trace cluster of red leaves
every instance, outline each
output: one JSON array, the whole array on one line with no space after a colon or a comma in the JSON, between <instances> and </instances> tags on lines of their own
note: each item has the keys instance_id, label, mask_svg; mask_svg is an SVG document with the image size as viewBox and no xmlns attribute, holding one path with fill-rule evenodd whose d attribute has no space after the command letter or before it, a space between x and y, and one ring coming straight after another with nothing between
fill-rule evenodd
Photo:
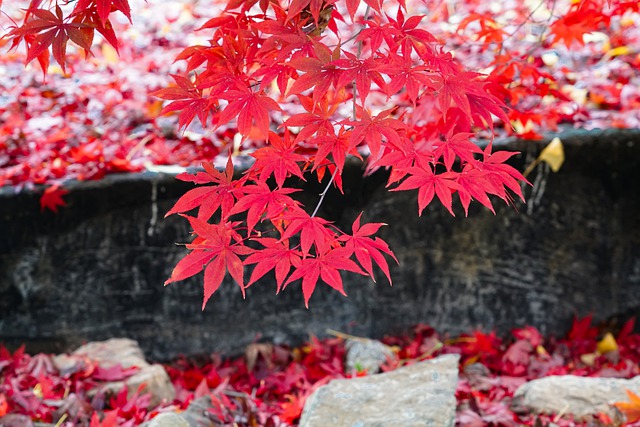
<instances>
[{"instance_id":1,"label":"cluster of red leaves","mask_svg":"<svg viewBox=\"0 0 640 427\"><path fill-rule=\"evenodd\" d=\"M244 358L223 359L215 355L204 358L181 358L165 366L177 391L175 402L166 402L153 410L149 410L149 396L143 389L128 397L124 391L114 396L99 393L92 398L88 397L100 381L124 379L133 373L116 367L106 370L88 361L73 371L61 373L54 368L49 355L30 356L19 350L12 354L0 348L0 416L8 413L25 414L36 420L56 422L65 414L67 420L59 425L88 425L92 427L133 426L164 411L185 409L194 398L210 395L214 404L207 416L221 425L256 426L283 426L296 424L306 399L314 390L332 379L366 375L366 372L346 372L344 363L345 353L344 341L339 338L313 339L308 343L295 349L264 343L249 344ZM545 340L534 327L513 330L511 339L502 340L493 333L476 332L451 339L443 337L427 326L417 326L410 336L386 337L383 341L394 349L394 355L382 368L386 371L444 354L460 354L460 377L457 393L457 422L461 425L495 426L546 425L567 426L608 425L609 419L603 414L578 422L566 416L514 413L510 407L511 398L518 386L530 380L551 375L630 378L640 374L640 335L632 333L634 320L629 321L616 336L617 350L597 354L599 332L588 317L575 322L567 338ZM633 417L640 409L632 401L616 405L627 414L628 427L640 425Z\"/></svg>"},{"instance_id":2,"label":"cluster of red leaves","mask_svg":"<svg viewBox=\"0 0 640 427\"><path fill-rule=\"evenodd\" d=\"M162 34L160 27L168 22L167 11L157 6L163 19L153 20L141 12L135 18L140 25L141 34L128 32L122 23L114 22L114 27L123 35L118 52L107 42L102 42L89 58L83 59L84 53L70 44L66 52L66 75L59 66L50 65L48 74L44 77L31 67L24 69L22 50L2 52L0 72L0 185L29 186L44 184L62 184L69 179L84 180L99 179L110 173L141 171L164 165L187 167L197 166L203 161L213 161L233 135L220 132L216 135L188 132L181 134L171 119L157 116L162 107L161 102L147 94L168 84L168 66L187 39L174 40L175 34ZM35 23L28 28L39 29L38 19L18 9L18 2L3 5L3 11ZM198 20L194 18L195 23L176 25L175 31L190 32ZM0 25L11 28L11 22L0 13ZM90 2L74 2L75 8ZM11 38L0 39L0 46ZM40 7L45 7L47 2L41 2Z\"/></svg>"},{"instance_id":3,"label":"cluster of red leaves","mask_svg":"<svg viewBox=\"0 0 640 427\"><path fill-rule=\"evenodd\" d=\"M265 144L250 154L256 159L240 180L233 181L233 166L230 159L224 175L205 163L205 172L177 177L198 184L214 184L188 191L167 214L186 213L198 208L198 218L187 216L196 237L166 283L182 280L204 270L204 305L221 284L227 271L242 291L272 269L276 272L277 292L300 278L306 306L319 280L344 294L340 270L373 276L374 261L391 283L389 269L384 255L394 256L384 241L371 237L384 224L361 224L358 216L349 235L316 215L317 207L310 214L292 197L285 178L292 176L303 179L303 170L315 172L320 180L328 172L332 182L342 191L341 177L347 155L358 157L367 150L366 171L384 167L392 168L388 185L395 185L394 191L418 189L419 215L435 197L452 213L453 193L457 193L466 211L473 198L493 210L489 194L511 202L510 190L522 199L519 181L525 181L521 174L505 163L512 153L491 153L491 144L483 151L470 141L473 128L493 128L493 116L507 120L506 105L493 94L498 88L479 74L467 71L448 53L444 53L433 34L418 27L424 16L405 16L406 5L400 2L392 18L378 2L367 2L365 13L357 13L360 1L339 2L261 2L259 15L252 10L256 2L230 2L226 11L206 22L201 28L213 31L208 46L189 46L177 58L187 62L187 72L194 72L193 77L174 76L176 87L161 89L155 95L170 101L163 112L180 111L179 125L186 126L197 117L205 128L210 119L215 129L233 122L240 138L261 141ZM245 286L244 266L256 264L251 278ZM220 210L216 225L207 222Z\"/></svg>"},{"instance_id":4,"label":"cluster of red leaves","mask_svg":"<svg viewBox=\"0 0 640 427\"><path fill-rule=\"evenodd\" d=\"M479 51L462 43L449 52L442 41L448 32L433 31L425 22L448 23L452 17L439 8L430 8L430 2L335 0L233 0L200 27L208 42L187 46L175 58L185 64L184 72L172 74L175 84L154 93L168 102L161 112L178 115L179 128L188 127L197 119L202 127L233 135L237 146L252 146L253 165L235 182L231 160L224 174L205 162L205 172L180 175L181 179L204 185L186 193L169 213L185 214L198 208L198 217L186 216L194 230L195 240L186 247L192 251L179 262L166 284L204 272L205 304L228 273L242 290L273 269L278 291L300 278L306 305L319 280L344 294L340 271L349 271L374 277L374 262L391 282L386 256L394 256L383 240L371 237L383 224L361 224L358 217L350 235L316 215L319 205L307 210L292 197L286 178L304 179L303 172L315 173L319 180L330 174L329 183L342 190L342 173L347 156L366 156L366 173L383 167L392 170L388 183L392 191L417 190L419 215L436 198L452 213L455 194L466 211L472 199L493 210L491 195L511 204L514 194L522 199L520 183L527 182L519 172L506 164L511 153L492 153L490 143L483 151L472 140L478 133L493 136L495 123L531 137L538 136L530 124L537 123L553 128L562 118L541 118L525 105L552 99L571 101L570 96L557 89L554 77L530 62L546 48L584 44L584 35L603 30L620 36L618 42L638 41L615 29L639 11L637 5L619 0L582 0L567 6L562 17L553 16L556 3L542 1L538 7L512 5L506 8L522 20L510 35L499 22L502 17L473 2L464 6L465 17L456 28L454 40L482 39L480 50L489 61L474 60L467 54ZM110 18L112 13L132 19L128 0L79 0L65 13L56 0L47 9L41 0L31 0L20 25L13 26L7 37L13 47L25 44L27 63L37 59L45 70L51 53L64 72L68 64L67 43L72 42L88 56L96 31L117 51L119 46ZM106 163L102 157L102 132L77 150L78 163L95 161L98 152L98 171L136 170L130 155L141 142L128 151L125 143L111 146L122 154ZM542 5L550 12L539 39L522 54L510 47L511 40L524 39L518 30L541 24L532 17ZM65 143L39 180L66 173L73 166L62 154L69 145ZM34 182L29 166L17 161L9 177ZM628 56L630 66L636 62L635 53L628 46L614 56ZM244 267L256 264L251 277L245 285ZM44 201L41 205L55 207L60 203ZM469 70L488 69L488 75ZM68 142L66 134L55 141ZM627 73L629 84L636 75ZM579 19L590 16L587 25ZM50 198L59 202L59 193Z\"/></svg>"},{"instance_id":5,"label":"cluster of red leaves","mask_svg":"<svg viewBox=\"0 0 640 427\"><path fill-rule=\"evenodd\" d=\"M490 80L509 84L503 94L513 109L507 113L513 128L506 127L505 132L527 138L539 138L542 131L556 130L559 124L570 123L577 127L593 128L638 127L640 123L640 30L637 25L640 9L637 2L596 0L583 0L567 3L552 1L528 2L508 1L496 8L491 2L453 2L430 16L434 22L454 20L457 25L443 26L442 32L435 32L440 37L447 37L458 58L469 67L487 70Z\"/></svg>"}]
</instances>

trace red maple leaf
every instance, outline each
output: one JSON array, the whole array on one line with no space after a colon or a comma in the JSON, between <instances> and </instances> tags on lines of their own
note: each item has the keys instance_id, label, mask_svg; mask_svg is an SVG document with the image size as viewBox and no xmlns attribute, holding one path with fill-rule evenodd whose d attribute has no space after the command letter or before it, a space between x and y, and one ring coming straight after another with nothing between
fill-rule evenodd
<instances>
[{"instance_id":1,"label":"red maple leaf","mask_svg":"<svg viewBox=\"0 0 640 427\"><path fill-rule=\"evenodd\" d=\"M115 410L107 411L106 410L104 418L103 417L102 422L99 417L98 412L94 412L91 418L89 427L118 427L118 411L116 408Z\"/></svg>"},{"instance_id":2,"label":"red maple leaf","mask_svg":"<svg viewBox=\"0 0 640 427\"><path fill-rule=\"evenodd\" d=\"M273 174L279 188L283 187L285 179L291 174L302 180L304 180L300 167L297 162L302 162L307 159L303 156L295 152L298 147L288 130L285 130L284 136L281 137L272 132L269 133L269 145L261 148L250 154L257 160L252 167L259 176L259 180L265 182Z\"/></svg>"},{"instance_id":3,"label":"red maple leaf","mask_svg":"<svg viewBox=\"0 0 640 427\"><path fill-rule=\"evenodd\" d=\"M288 224L281 237L280 241L288 240L299 232L301 232L301 237L300 239L302 252L306 257L309 253L312 245L315 245L317 252L324 252L329 246L334 237L334 233L326 227L330 224L327 220L316 216L312 217L306 212L299 208L293 208L284 214L281 218L288 223Z\"/></svg>"},{"instance_id":4,"label":"red maple leaf","mask_svg":"<svg viewBox=\"0 0 640 427\"><path fill-rule=\"evenodd\" d=\"M327 160L330 154L333 162L341 174L348 154L361 159L361 157L357 150L351 138L352 131L346 130L344 126L340 128L338 135L333 134L315 138L312 141L318 145L318 149L314 159L314 170L323 165L323 161Z\"/></svg>"},{"instance_id":5,"label":"red maple leaf","mask_svg":"<svg viewBox=\"0 0 640 427\"><path fill-rule=\"evenodd\" d=\"M577 2L568 13L551 23L550 27L550 33L554 38L554 44L563 41L566 47L570 48L574 41L584 46L583 35L596 30L600 24L605 18L601 10L595 9L590 2Z\"/></svg>"},{"instance_id":6,"label":"red maple leaf","mask_svg":"<svg viewBox=\"0 0 640 427\"><path fill-rule=\"evenodd\" d=\"M315 134L319 137L334 133L334 120L331 119L338 108L343 99L332 92L328 92L327 95L322 97L318 102L314 102L311 98L305 96L299 95L300 102L307 112L293 115L283 123L282 127L301 127L295 139L296 142L307 140Z\"/></svg>"},{"instance_id":7,"label":"red maple leaf","mask_svg":"<svg viewBox=\"0 0 640 427\"><path fill-rule=\"evenodd\" d=\"M473 117L478 114L482 117L487 117L483 110L488 110L493 113L497 114L507 122L508 120L505 112L498 108L504 104L490 93L485 90L486 82L481 74L473 72L461 72L450 75L443 74L442 84L439 90L438 98L441 110L445 113L450 108L459 108L463 113L469 117Z\"/></svg>"},{"instance_id":8,"label":"red maple leaf","mask_svg":"<svg viewBox=\"0 0 640 427\"><path fill-rule=\"evenodd\" d=\"M244 181L240 180L233 182L233 176L234 170L231 158L229 156L225 172L218 172L211 163L202 163L206 172L199 172L194 175L187 173L178 174L176 178L185 181L193 182L199 184L212 183L215 185L198 187L189 191L179 198L171 210L165 214L165 218L170 215L177 213L183 213L199 207L197 218L208 220L220 207L223 218L227 218L236 198L233 193L241 186Z\"/></svg>"},{"instance_id":9,"label":"red maple leaf","mask_svg":"<svg viewBox=\"0 0 640 427\"><path fill-rule=\"evenodd\" d=\"M248 231L250 234L265 212L267 218L275 218L281 215L285 210L299 206L301 204L287 195L301 190L298 189L282 188L271 190L268 185L263 182L259 182L255 185L244 186L242 190L245 195L240 197L229 213L231 215L242 212L247 211L247 221Z\"/></svg>"},{"instance_id":10,"label":"red maple leaf","mask_svg":"<svg viewBox=\"0 0 640 427\"><path fill-rule=\"evenodd\" d=\"M129 4L127 0L78 0L78 2L74 8L74 13L83 11L90 8L94 3L95 5L97 13L103 25L107 22L108 17L112 10L117 10L123 13L128 19L130 23L132 22L131 17L131 12Z\"/></svg>"},{"instance_id":11,"label":"red maple leaf","mask_svg":"<svg viewBox=\"0 0 640 427\"><path fill-rule=\"evenodd\" d=\"M398 148L402 143L401 138L398 131L405 129L406 127L400 120L389 117L396 108L385 110L373 117L364 109L356 105L356 110L360 119L356 121L346 121L342 123L353 126L351 137L351 145L356 146L364 141L368 145L371 155L371 161L378 160L382 153L381 150L383 139L392 143Z\"/></svg>"},{"instance_id":12,"label":"red maple leaf","mask_svg":"<svg viewBox=\"0 0 640 427\"><path fill-rule=\"evenodd\" d=\"M350 53L345 51L345 58L334 61L331 64L338 67L343 70L336 84L336 89L341 89L355 81L356 87L356 93L359 101L363 105L371 89L372 80L381 90L386 90L386 84L379 70L380 66L379 61L372 57L362 60Z\"/></svg>"},{"instance_id":13,"label":"red maple leaf","mask_svg":"<svg viewBox=\"0 0 640 427\"><path fill-rule=\"evenodd\" d=\"M332 85L336 87L338 81L343 71L331 63L338 59L341 52L339 46L332 52L328 47L320 43L314 43L315 53L317 57L297 57L290 60L289 64L299 71L304 72L292 85L289 89L288 94L299 94L309 89L314 88L312 97L316 104L326 92L327 93Z\"/></svg>"},{"instance_id":14,"label":"red maple leaf","mask_svg":"<svg viewBox=\"0 0 640 427\"><path fill-rule=\"evenodd\" d=\"M302 288L306 307L319 279L320 279L334 289L346 296L343 286L340 270L350 271L365 275L355 262L349 259L349 250L342 248L329 249L321 253L315 257L307 257L302 259L299 266L291 275L285 283L285 287L290 283L298 279L302 278Z\"/></svg>"},{"instance_id":15,"label":"red maple leaf","mask_svg":"<svg viewBox=\"0 0 640 427\"><path fill-rule=\"evenodd\" d=\"M90 50L93 38L93 31L85 31L89 28L87 24L80 22L67 22L60 7L56 6L56 13L43 9L36 9L30 10L31 18L20 27L15 28L8 34L8 38L13 38L13 47L17 46L21 40L25 40L28 46L26 64L42 55L51 47L53 56L66 73L66 49L68 41L71 40L87 52Z\"/></svg>"},{"instance_id":16,"label":"red maple leaf","mask_svg":"<svg viewBox=\"0 0 640 427\"><path fill-rule=\"evenodd\" d=\"M58 211L58 207L66 206L66 202L61 198L69 192L59 186L61 185L56 184L45 189L40 199L40 207L43 212L45 208L55 213L59 212Z\"/></svg>"},{"instance_id":17,"label":"red maple leaf","mask_svg":"<svg viewBox=\"0 0 640 427\"><path fill-rule=\"evenodd\" d=\"M360 226L361 213L356 219L352 226L353 235L346 235L340 236L338 240L345 243L344 247L347 249L349 256L355 252L356 259L373 280L375 282L372 265L372 259L377 264L386 276L390 284L392 283L388 265L383 253L390 256L398 263L397 259L384 240L378 238L372 239L369 237L377 232L379 228L385 225L384 223L370 223Z\"/></svg>"},{"instance_id":18,"label":"red maple leaf","mask_svg":"<svg viewBox=\"0 0 640 427\"><path fill-rule=\"evenodd\" d=\"M435 174L431 166L427 165L426 167L411 167L402 170L410 175L397 187L390 191L400 191L418 188L418 194L419 216L436 195L441 202L450 213L455 216L452 209L452 190L456 190L460 187L456 180L458 174L454 172L447 172Z\"/></svg>"},{"instance_id":19,"label":"red maple leaf","mask_svg":"<svg viewBox=\"0 0 640 427\"><path fill-rule=\"evenodd\" d=\"M227 271L240 287L244 298L245 290L243 275L243 264L238 255L249 255L254 251L243 245L241 238L234 229L234 223L211 224L200 219L183 215L190 223L197 237L193 243L185 245L191 252L178 262L173 271L170 278L165 281L165 285L191 277L204 269L204 297L202 309L204 309L208 300L219 287Z\"/></svg>"},{"instance_id":20,"label":"red maple leaf","mask_svg":"<svg viewBox=\"0 0 640 427\"><path fill-rule=\"evenodd\" d=\"M234 90L230 90L220 95L221 98L229 100L229 103L224 110L220 113L217 126L227 123L237 116L237 127L239 132L245 137L249 135L254 122L261 135L264 139L268 138L270 119L269 111L282 111L278 103L270 97L266 95L264 91L255 92L248 89L246 91Z\"/></svg>"},{"instance_id":21,"label":"red maple leaf","mask_svg":"<svg viewBox=\"0 0 640 427\"><path fill-rule=\"evenodd\" d=\"M297 250L289 248L288 240L281 241L274 238L258 238L253 240L263 245L264 248L250 255L245 259L244 264L247 265L256 264L249 280L247 287L254 283L271 270L275 270L276 281L277 285L277 292L281 291L284 281L288 275L292 267L296 268L300 266L301 252Z\"/></svg>"},{"instance_id":22,"label":"red maple leaf","mask_svg":"<svg viewBox=\"0 0 640 427\"><path fill-rule=\"evenodd\" d=\"M179 117L179 128L187 127L193 120L197 116L203 126L206 126L207 119L212 107L216 104L215 100L206 97L196 83L187 78L177 75L171 75L177 86L164 88L150 94L156 96L162 99L172 101L162 109L161 114L167 114L176 111L181 111Z\"/></svg>"}]
</instances>

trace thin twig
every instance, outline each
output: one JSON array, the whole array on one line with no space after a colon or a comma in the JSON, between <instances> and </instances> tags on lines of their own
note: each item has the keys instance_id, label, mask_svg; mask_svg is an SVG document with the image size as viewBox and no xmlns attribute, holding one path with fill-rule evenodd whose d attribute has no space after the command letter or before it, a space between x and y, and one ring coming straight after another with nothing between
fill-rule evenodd
<instances>
[{"instance_id":1,"label":"thin twig","mask_svg":"<svg viewBox=\"0 0 640 427\"><path fill-rule=\"evenodd\" d=\"M312 218L315 217L319 209L322 204L324 199L334 180L336 176L338 171L338 167L336 165L336 167L330 179L330 180L325 188L321 194L320 192L320 198L311 216Z\"/></svg>"},{"instance_id":2,"label":"thin twig","mask_svg":"<svg viewBox=\"0 0 640 427\"><path fill-rule=\"evenodd\" d=\"M315 217L326 195L334 181L339 169L337 165L336 166L331 177L324 190L320 194L320 198L311 216L312 218ZM353 120L355 121L357 118L357 113L356 109L357 101L357 89L355 79L353 85ZM362 53L362 48L363 44L360 40L358 43L357 56L359 60ZM364 20L366 20L370 11L370 6L367 6L364 16Z\"/></svg>"},{"instance_id":3,"label":"thin twig","mask_svg":"<svg viewBox=\"0 0 640 427\"><path fill-rule=\"evenodd\" d=\"M347 340L354 341L363 342L361 343L366 343L370 341L368 338L360 337L348 334L331 329L326 329L326 333L333 336Z\"/></svg>"}]
</instances>

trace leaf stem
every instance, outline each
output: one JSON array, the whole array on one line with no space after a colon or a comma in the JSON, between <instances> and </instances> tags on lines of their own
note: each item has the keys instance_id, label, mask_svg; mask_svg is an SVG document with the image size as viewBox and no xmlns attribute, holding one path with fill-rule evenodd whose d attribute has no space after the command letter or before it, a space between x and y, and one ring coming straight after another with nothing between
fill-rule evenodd
<instances>
[{"instance_id":1,"label":"leaf stem","mask_svg":"<svg viewBox=\"0 0 640 427\"><path fill-rule=\"evenodd\" d=\"M332 175L324 190L320 194L320 198L311 216L312 218L315 217L327 193L334 181L339 169L336 164L336 167L332 174ZM357 119L357 112L356 108L357 96L357 89L355 79L353 85L353 120L356 121ZM357 57L359 59L362 53L362 48L363 44L362 41L358 41ZM365 22L370 11L370 6L367 6L364 16L364 20Z\"/></svg>"},{"instance_id":2,"label":"leaf stem","mask_svg":"<svg viewBox=\"0 0 640 427\"><path fill-rule=\"evenodd\" d=\"M319 209L322 204L324 199L334 180L336 176L338 171L337 165L327 185L320 195L320 198L311 216L312 218L315 217Z\"/></svg>"}]
</instances>

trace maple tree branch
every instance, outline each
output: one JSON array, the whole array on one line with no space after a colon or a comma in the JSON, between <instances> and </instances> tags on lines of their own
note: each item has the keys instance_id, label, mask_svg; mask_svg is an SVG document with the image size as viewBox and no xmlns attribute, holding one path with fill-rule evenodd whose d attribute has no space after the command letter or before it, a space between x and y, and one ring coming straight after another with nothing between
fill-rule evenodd
<instances>
[{"instance_id":1,"label":"maple tree branch","mask_svg":"<svg viewBox=\"0 0 640 427\"><path fill-rule=\"evenodd\" d=\"M337 165L327 185L320 195L320 198L311 216L312 218L315 217L327 193L334 181L338 171ZM357 101L357 89L356 82L354 79L353 84L353 120L356 121L357 119L357 113L356 109ZM362 53L362 48L363 44L361 40L358 43L357 53L357 57L359 60ZM364 20L366 20L370 11L370 6L367 6L364 15ZM364 29L364 24L359 33Z\"/></svg>"},{"instance_id":2,"label":"maple tree branch","mask_svg":"<svg viewBox=\"0 0 640 427\"><path fill-rule=\"evenodd\" d=\"M337 174L338 170L337 164L336 167L327 185L320 195L320 198L311 216L312 218L315 217L319 209L322 204L324 199L334 180Z\"/></svg>"}]
</instances>

